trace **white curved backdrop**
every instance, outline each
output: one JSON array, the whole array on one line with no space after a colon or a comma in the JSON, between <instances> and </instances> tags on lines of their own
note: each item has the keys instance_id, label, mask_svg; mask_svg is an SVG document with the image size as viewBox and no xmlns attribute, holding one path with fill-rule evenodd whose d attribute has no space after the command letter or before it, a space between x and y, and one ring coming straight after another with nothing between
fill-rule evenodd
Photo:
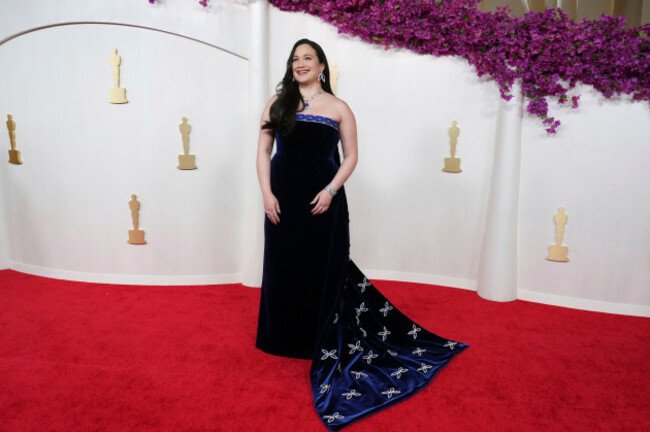
<instances>
[{"instance_id":1,"label":"white curved backdrop","mask_svg":"<svg viewBox=\"0 0 650 432\"><path fill-rule=\"evenodd\" d=\"M83 3L66 10L41 2L57 20L14 2L0 4L4 38L38 26L75 21L117 21L192 37L208 44L161 32L127 26L88 24L47 28L15 37L0 46L0 114L14 113L24 166L0 164L0 262L18 270L73 279L131 283L211 283L243 281L258 265L259 253L246 254L261 247L262 206L254 173L255 126L260 113L250 88L260 70L251 67L250 9L245 2L211 1L211 9L200 10L190 1L168 0L152 7L146 2L116 1L112 7ZM478 78L464 60L416 55L406 51L388 51L336 33L335 29L314 17L270 10L268 86L272 89L280 79L292 43L303 36L317 40L340 71L338 93L354 109L359 127L360 163L346 186L350 203L353 258L371 278L405 280L476 289L498 130L499 94L493 81ZM642 167L650 157L650 111L647 105L621 100L610 102L585 87L579 111L556 108L563 125L557 136L547 136L537 120L525 115L522 121L518 224L511 227L518 239L518 298L589 309L650 316L650 202L647 198L650 173ZM545 260L554 237L553 214L563 205L569 216L565 239L571 261L565 265ZM107 104L108 87L112 86L108 56L114 46L123 57L122 76L129 103L122 106ZM182 172L176 169L176 155L183 151L178 126L183 115L193 125L189 148L197 157L198 171ZM136 247L125 244L131 221L127 203L132 192L141 200L141 223L150 244ZM457 154L462 160L462 174L447 174L440 171L449 152L447 129L455 119L461 129ZM1 142L8 148L6 131Z\"/></svg>"},{"instance_id":2,"label":"white curved backdrop","mask_svg":"<svg viewBox=\"0 0 650 432\"><path fill-rule=\"evenodd\" d=\"M228 281L238 280L243 192L241 169L243 146L250 145L247 104L247 61L210 46L176 36L134 27L89 24L47 28L26 34L1 46L0 63L12 65L0 72L3 85L2 113L12 113L17 125L17 142L24 162L22 166L3 165L3 191L13 262L29 271L29 266L77 272L112 275L223 275ZM121 86L127 89L128 104L119 105L107 103L112 80L109 56L114 46L122 57ZM149 245L136 247L126 244L131 220L128 201L134 192L141 202L140 223ZM177 155L183 152L179 125L184 115L192 126L189 151L196 155L197 171L179 171Z\"/></svg>"}]
</instances>

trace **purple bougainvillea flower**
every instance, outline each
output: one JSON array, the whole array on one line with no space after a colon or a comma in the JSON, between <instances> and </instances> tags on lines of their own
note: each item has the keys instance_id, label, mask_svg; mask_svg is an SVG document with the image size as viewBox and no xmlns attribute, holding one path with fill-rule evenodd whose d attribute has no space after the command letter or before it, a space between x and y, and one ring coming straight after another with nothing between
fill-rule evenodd
<instances>
[{"instance_id":1,"label":"purple bougainvillea flower","mask_svg":"<svg viewBox=\"0 0 650 432\"><path fill-rule=\"evenodd\" d=\"M548 98L556 98L561 105L569 99L568 92L580 83L592 86L607 98L622 94L630 95L633 100L650 101L650 24L626 30L624 17L602 16L597 20L572 21L562 9L548 9L543 13L528 12L521 18L513 17L507 7L500 7L493 13L480 11L477 7L480 0L447 0L425 1L397 0L269 0L279 9L289 11L301 11L317 16L338 28L338 32L356 36L370 43L382 45L386 48L405 48L417 53L441 56L459 56L468 60L479 77L489 75L497 84L502 98L509 101L513 96L511 92L514 82L520 82L523 94L528 102L526 111L542 119L548 133L555 133L561 122L549 116ZM578 107L579 95L570 97L572 109Z\"/></svg>"}]
</instances>

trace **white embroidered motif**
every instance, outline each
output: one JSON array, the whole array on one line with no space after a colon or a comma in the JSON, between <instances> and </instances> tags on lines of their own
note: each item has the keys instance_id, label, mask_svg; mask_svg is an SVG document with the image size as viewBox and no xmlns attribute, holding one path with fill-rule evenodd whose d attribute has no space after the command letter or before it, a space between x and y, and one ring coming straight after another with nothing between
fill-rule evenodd
<instances>
[{"instance_id":1,"label":"white embroidered motif","mask_svg":"<svg viewBox=\"0 0 650 432\"><path fill-rule=\"evenodd\" d=\"M365 307L365 302L362 302L359 307L360 308L355 308L357 317L359 317L360 316L362 312L367 312L368 310L369 309Z\"/></svg>"},{"instance_id":2,"label":"white embroidered motif","mask_svg":"<svg viewBox=\"0 0 650 432\"><path fill-rule=\"evenodd\" d=\"M356 317L355 315L357 326L361 325L360 324L360 320L358 314Z\"/></svg>"},{"instance_id":3,"label":"white embroidered motif","mask_svg":"<svg viewBox=\"0 0 650 432\"><path fill-rule=\"evenodd\" d=\"M428 371L428 370L432 368L434 366L423 364L425 363L421 363L421 367L416 370L421 371L426 374Z\"/></svg>"},{"instance_id":4,"label":"white embroidered motif","mask_svg":"<svg viewBox=\"0 0 650 432\"><path fill-rule=\"evenodd\" d=\"M444 346L444 347L448 347L451 349L449 350L454 350L455 345L457 345L457 342L449 341Z\"/></svg>"},{"instance_id":5,"label":"white embroidered motif","mask_svg":"<svg viewBox=\"0 0 650 432\"><path fill-rule=\"evenodd\" d=\"M363 356L363 359L368 361L367 362L369 365L373 359L378 357L378 355L373 353L373 351L369 351L367 355Z\"/></svg>"},{"instance_id":6,"label":"white embroidered motif","mask_svg":"<svg viewBox=\"0 0 650 432\"><path fill-rule=\"evenodd\" d=\"M364 329L360 327L361 328L359 328L362 333L364 337L367 337L367 333Z\"/></svg>"},{"instance_id":7,"label":"white embroidered motif","mask_svg":"<svg viewBox=\"0 0 650 432\"><path fill-rule=\"evenodd\" d=\"M422 349L419 347L417 347L416 350L413 351L412 354L418 354L416 355L421 356L422 354L423 353L427 351L426 349Z\"/></svg>"},{"instance_id":8,"label":"white embroidered motif","mask_svg":"<svg viewBox=\"0 0 650 432\"><path fill-rule=\"evenodd\" d=\"M344 393L342 393L342 397L343 396L348 400L352 399L352 397L358 397L363 395L359 393L355 390L353 389L348 392Z\"/></svg>"},{"instance_id":9,"label":"white embroidered motif","mask_svg":"<svg viewBox=\"0 0 650 432\"><path fill-rule=\"evenodd\" d=\"M402 392L391 387L388 391L384 391L380 393L385 394L386 394L388 399L390 399L393 395L394 394L398 394Z\"/></svg>"},{"instance_id":10,"label":"white embroidered motif","mask_svg":"<svg viewBox=\"0 0 650 432\"><path fill-rule=\"evenodd\" d=\"M356 344L348 344L348 348L349 346L351 350L350 350L349 354L354 354L356 351L363 352L363 348L360 345L360 341L357 341Z\"/></svg>"},{"instance_id":11,"label":"white embroidered motif","mask_svg":"<svg viewBox=\"0 0 650 432\"><path fill-rule=\"evenodd\" d=\"M412 335L414 339L417 339L417 334L420 330L421 332L421 328L417 327L414 323L412 328L412 330L408 332L408 335Z\"/></svg>"},{"instance_id":12,"label":"white embroidered motif","mask_svg":"<svg viewBox=\"0 0 650 432\"><path fill-rule=\"evenodd\" d=\"M371 285L367 280L367 279L365 276L364 279L362 283L357 284L358 287L360 287L360 290L362 293L365 292L366 287Z\"/></svg>"},{"instance_id":13,"label":"white embroidered motif","mask_svg":"<svg viewBox=\"0 0 650 432\"><path fill-rule=\"evenodd\" d=\"M333 324L336 324L338 322L339 318L339 317L338 313L335 313L335 318L333 322Z\"/></svg>"},{"instance_id":14,"label":"white embroidered motif","mask_svg":"<svg viewBox=\"0 0 650 432\"><path fill-rule=\"evenodd\" d=\"M398 379L400 379L402 374L407 372L408 370L408 369L400 367L399 368L399 369L394 372L391 373L391 376L395 376Z\"/></svg>"},{"instance_id":15,"label":"white embroidered motif","mask_svg":"<svg viewBox=\"0 0 650 432\"><path fill-rule=\"evenodd\" d=\"M368 376L365 372L361 371L350 371L355 377L357 379Z\"/></svg>"},{"instance_id":16,"label":"white embroidered motif","mask_svg":"<svg viewBox=\"0 0 650 432\"><path fill-rule=\"evenodd\" d=\"M388 312L393 309L394 309L387 301L385 304L385 307L380 309L380 312L382 312L384 316L385 317L386 317Z\"/></svg>"},{"instance_id":17,"label":"white embroidered motif","mask_svg":"<svg viewBox=\"0 0 650 432\"><path fill-rule=\"evenodd\" d=\"M390 350L387 350L388 353L392 356L396 356L399 354L396 352L394 352Z\"/></svg>"},{"instance_id":18,"label":"white embroidered motif","mask_svg":"<svg viewBox=\"0 0 650 432\"><path fill-rule=\"evenodd\" d=\"M328 351L326 349L322 349L323 357L321 357L321 360L326 360L327 358L338 359L338 358L336 355L337 350L335 349Z\"/></svg>"},{"instance_id":19,"label":"white embroidered motif","mask_svg":"<svg viewBox=\"0 0 650 432\"><path fill-rule=\"evenodd\" d=\"M327 423L331 423L335 421L336 420L344 419L345 417L341 415L337 412L335 412L335 413L331 415L326 415L322 417L327 420Z\"/></svg>"},{"instance_id":20,"label":"white embroidered motif","mask_svg":"<svg viewBox=\"0 0 650 432\"><path fill-rule=\"evenodd\" d=\"M320 393L321 394L327 393L330 389L332 387L328 384L321 384L320 387L321 388Z\"/></svg>"},{"instance_id":21,"label":"white embroidered motif","mask_svg":"<svg viewBox=\"0 0 650 432\"><path fill-rule=\"evenodd\" d=\"M379 334L382 338L382 341L385 341L388 335L392 333L391 332L387 330L387 329L384 325L383 330L383 331L378 332L378 336Z\"/></svg>"}]
</instances>

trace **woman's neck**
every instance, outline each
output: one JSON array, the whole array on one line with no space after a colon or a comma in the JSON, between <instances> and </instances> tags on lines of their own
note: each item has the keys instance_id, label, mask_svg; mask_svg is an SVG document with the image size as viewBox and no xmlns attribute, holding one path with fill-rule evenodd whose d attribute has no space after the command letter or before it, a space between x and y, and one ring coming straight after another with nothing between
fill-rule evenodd
<instances>
[{"instance_id":1,"label":"woman's neck","mask_svg":"<svg viewBox=\"0 0 650 432\"><path fill-rule=\"evenodd\" d=\"M302 84L299 86L299 90L302 96L306 98L312 97L313 96L319 92L322 91L322 87L318 81L315 82L310 84Z\"/></svg>"}]
</instances>

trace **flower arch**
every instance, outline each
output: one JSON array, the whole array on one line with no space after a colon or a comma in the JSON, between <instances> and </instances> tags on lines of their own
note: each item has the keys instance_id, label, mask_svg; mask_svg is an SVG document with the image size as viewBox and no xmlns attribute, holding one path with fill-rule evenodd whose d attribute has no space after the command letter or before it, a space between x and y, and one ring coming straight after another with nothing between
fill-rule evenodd
<instances>
[{"instance_id":1,"label":"flower arch","mask_svg":"<svg viewBox=\"0 0 650 432\"><path fill-rule=\"evenodd\" d=\"M556 99L560 105L570 101L572 108L578 108L580 96L570 91L579 83L589 84L607 98L622 94L629 95L635 100L650 101L650 24L626 30L624 17L602 16L597 20L572 21L563 9L548 9L542 13L529 12L519 18L511 16L507 8L500 8L494 13L478 10L478 0L272 0L271 4L284 11L302 11L319 17L337 27L339 32L358 37L370 43L383 45L386 49L403 48L422 54L461 56L474 66L478 76L489 75L498 84L502 98L510 100L513 83L520 80L528 111L540 118L548 133L555 133L561 122L549 115L548 99Z\"/></svg>"}]
</instances>

